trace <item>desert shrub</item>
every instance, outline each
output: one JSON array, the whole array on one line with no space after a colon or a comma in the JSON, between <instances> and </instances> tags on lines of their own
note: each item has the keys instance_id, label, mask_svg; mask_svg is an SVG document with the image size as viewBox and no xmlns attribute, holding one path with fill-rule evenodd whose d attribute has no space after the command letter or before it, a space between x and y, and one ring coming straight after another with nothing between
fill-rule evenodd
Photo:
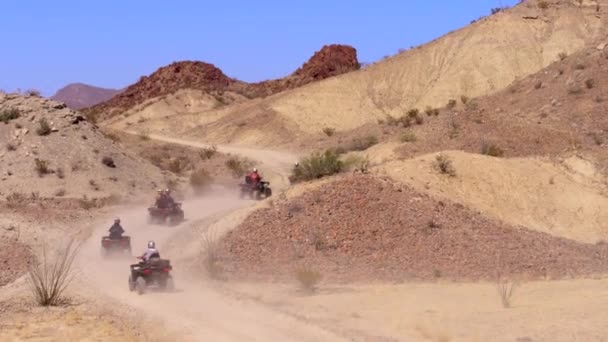
<instances>
[{"instance_id":1,"label":"desert shrub","mask_svg":"<svg viewBox=\"0 0 608 342\"><path fill-rule=\"evenodd\" d=\"M560 52L558 55L558 56L561 61L565 60L568 56L569 55L565 52Z\"/></svg>"},{"instance_id":2,"label":"desert shrub","mask_svg":"<svg viewBox=\"0 0 608 342\"><path fill-rule=\"evenodd\" d=\"M492 143L483 143L481 150L481 154L490 156L495 157L501 157L504 155L504 151L499 147L496 145Z\"/></svg>"},{"instance_id":3,"label":"desert shrub","mask_svg":"<svg viewBox=\"0 0 608 342\"><path fill-rule=\"evenodd\" d=\"M588 89L592 89L594 87L595 83L594 79L587 79L586 81L585 79L585 84Z\"/></svg>"},{"instance_id":4,"label":"desert shrub","mask_svg":"<svg viewBox=\"0 0 608 342\"><path fill-rule=\"evenodd\" d=\"M217 147L216 145L212 145L211 147L202 148L200 152L199 150L199 155L202 160L207 160L213 158L217 153Z\"/></svg>"},{"instance_id":5,"label":"desert shrub","mask_svg":"<svg viewBox=\"0 0 608 342\"><path fill-rule=\"evenodd\" d=\"M438 116L439 114L439 109L428 106L427 108L426 106L425 112L427 115L428 116Z\"/></svg>"},{"instance_id":6,"label":"desert shrub","mask_svg":"<svg viewBox=\"0 0 608 342\"><path fill-rule=\"evenodd\" d=\"M454 177L456 174L454 167L453 167L451 159L449 159L449 157L442 154L440 154L436 156L435 165L438 170L443 174L446 174L452 177Z\"/></svg>"},{"instance_id":7,"label":"desert shrub","mask_svg":"<svg viewBox=\"0 0 608 342\"><path fill-rule=\"evenodd\" d=\"M17 145L13 143L9 142L6 145L7 152L8 151L15 151L17 149Z\"/></svg>"},{"instance_id":8,"label":"desert shrub","mask_svg":"<svg viewBox=\"0 0 608 342\"><path fill-rule=\"evenodd\" d=\"M94 191L99 191L100 189L100 187L95 180L91 179L90 181L89 179L89 184Z\"/></svg>"},{"instance_id":9,"label":"desert shrub","mask_svg":"<svg viewBox=\"0 0 608 342\"><path fill-rule=\"evenodd\" d=\"M7 207L11 208L12 209L17 208L21 206L26 203L27 199L27 197L23 194L18 192L14 192L12 193L6 197Z\"/></svg>"},{"instance_id":10,"label":"desert shrub","mask_svg":"<svg viewBox=\"0 0 608 342\"><path fill-rule=\"evenodd\" d=\"M190 183L193 189L196 193L200 193L208 189L212 181L212 177L209 174L205 169L201 168L191 173L190 178Z\"/></svg>"},{"instance_id":11,"label":"desert shrub","mask_svg":"<svg viewBox=\"0 0 608 342\"><path fill-rule=\"evenodd\" d=\"M416 135L412 132L410 131L406 131L408 132L405 132L401 135L400 140L402 142L415 142L417 139Z\"/></svg>"},{"instance_id":12,"label":"desert shrub","mask_svg":"<svg viewBox=\"0 0 608 342\"><path fill-rule=\"evenodd\" d=\"M66 190L64 189L57 189L59 190L55 191L55 196L57 197L61 197L65 196L66 192Z\"/></svg>"},{"instance_id":13,"label":"desert shrub","mask_svg":"<svg viewBox=\"0 0 608 342\"><path fill-rule=\"evenodd\" d=\"M141 140L145 141L149 141L150 139L150 137L148 133L146 132L140 132L139 135L138 135Z\"/></svg>"},{"instance_id":14,"label":"desert shrub","mask_svg":"<svg viewBox=\"0 0 608 342\"><path fill-rule=\"evenodd\" d=\"M168 165L168 170L175 174L181 174L190 164L189 160L187 158L183 157L179 157L171 160Z\"/></svg>"},{"instance_id":15,"label":"desert shrub","mask_svg":"<svg viewBox=\"0 0 608 342\"><path fill-rule=\"evenodd\" d=\"M493 15L498 13L504 10L504 8L502 7L494 7L496 8L491 8L491 14Z\"/></svg>"},{"instance_id":16,"label":"desert shrub","mask_svg":"<svg viewBox=\"0 0 608 342\"><path fill-rule=\"evenodd\" d=\"M448 137L451 139L457 138L459 136L460 132L460 125L455 121L453 120L448 123Z\"/></svg>"},{"instance_id":17,"label":"desert shrub","mask_svg":"<svg viewBox=\"0 0 608 342\"><path fill-rule=\"evenodd\" d=\"M230 169L233 174L234 177L238 178L244 176L247 171L248 167L251 164L244 160L237 157L231 157L225 162L225 166L229 169Z\"/></svg>"},{"instance_id":18,"label":"desert shrub","mask_svg":"<svg viewBox=\"0 0 608 342\"><path fill-rule=\"evenodd\" d=\"M83 196L78 202L81 208L87 210L89 210L97 207L97 201L93 198L89 198L85 195L83 195Z\"/></svg>"},{"instance_id":19,"label":"desert shrub","mask_svg":"<svg viewBox=\"0 0 608 342\"><path fill-rule=\"evenodd\" d=\"M51 128L48 122L45 118L43 118L39 120L39 126L36 131L37 134L41 136L45 136L50 134L51 132Z\"/></svg>"},{"instance_id":20,"label":"desert shrub","mask_svg":"<svg viewBox=\"0 0 608 342\"><path fill-rule=\"evenodd\" d=\"M321 281L322 277L321 273L315 270L310 267L304 266L306 267L301 267L297 269L295 275L296 279L299 283L302 289L308 292L314 292L316 289L319 282Z\"/></svg>"},{"instance_id":21,"label":"desert shrub","mask_svg":"<svg viewBox=\"0 0 608 342\"><path fill-rule=\"evenodd\" d=\"M541 9L548 9L549 7L549 2L544 0L541 0L537 2L537 7Z\"/></svg>"},{"instance_id":22,"label":"desert shrub","mask_svg":"<svg viewBox=\"0 0 608 342\"><path fill-rule=\"evenodd\" d=\"M583 70L585 69L585 65L580 62L577 62L574 67L576 71L577 70Z\"/></svg>"},{"instance_id":23,"label":"desert shrub","mask_svg":"<svg viewBox=\"0 0 608 342\"><path fill-rule=\"evenodd\" d=\"M336 128L326 127L324 128L323 129L323 133L329 137L333 136L336 130L334 129Z\"/></svg>"},{"instance_id":24,"label":"desert shrub","mask_svg":"<svg viewBox=\"0 0 608 342\"><path fill-rule=\"evenodd\" d=\"M540 89L542 87L543 83L542 81L537 81L534 86L535 89Z\"/></svg>"},{"instance_id":25,"label":"desert shrub","mask_svg":"<svg viewBox=\"0 0 608 342\"><path fill-rule=\"evenodd\" d=\"M39 176L41 177L52 172L50 168L49 167L49 163L48 161L35 158L35 169Z\"/></svg>"},{"instance_id":26,"label":"desert shrub","mask_svg":"<svg viewBox=\"0 0 608 342\"><path fill-rule=\"evenodd\" d=\"M347 150L352 151L363 151L378 143L378 139L374 136L368 136L366 137L353 139L351 143L346 147Z\"/></svg>"},{"instance_id":27,"label":"desert shrub","mask_svg":"<svg viewBox=\"0 0 608 342\"><path fill-rule=\"evenodd\" d=\"M346 158L343 162L343 168L350 171L356 171L364 173L368 173L367 172L369 168L370 162L366 157L354 155L351 155Z\"/></svg>"},{"instance_id":28,"label":"desert shrub","mask_svg":"<svg viewBox=\"0 0 608 342\"><path fill-rule=\"evenodd\" d=\"M407 113L408 117L412 118L413 119L419 116L420 112L419 110L414 108L415 109L410 109Z\"/></svg>"},{"instance_id":29,"label":"desert shrub","mask_svg":"<svg viewBox=\"0 0 608 342\"><path fill-rule=\"evenodd\" d=\"M211 231L207 230L201 237L202 250L204 254L203 261L205 270L210 277L214 279L220 279L223 271L219 261L219 238L214 234Z\"/></svg>"},{"instance_id":30,"label":"desert shrub","mask_svg":"<svg viewBox=\"0 0 608 342\"><path fill-rule=\"evenodd\" d=\"M500 276L498 276L496 282L496 288L499 296L501 300L502 306L505 308L511 308L511 300L514 294L516 288L520 286L518 282L514 282Z\"/></svg>"},{"instance_id":31,"label":"desert shrub","mask_svg":"<svg viewBox=\"0 0 608 342\"><path fill-rule=\"evenodd\" d=\"M64 246L58 249L54 256L48 256L46 246L43 246L42 258L39 262L35 262L30 266L28 274L28 282L34 298L39 305L46 306L53 306L61 304L63 292L74 278L74 273L73 264L81 246L72 240Z\"/></svg>"},{"instance_id":32,"label":"desert shrub","mask_svg":"<svg viewBox=\"0 0 608 342\"><path fill-rule=\"evenodd\" d=\"M114 162L113 158L112 158L108 156L104 156L102 159L102 164L108 167L112 168L116 168L115 162Z\"/></svg>"},{"instance_id":33,"label":"desert shrub","mask_svg":"<svg viewBox=\"0 0 608 342\"><path fill-rule=\"evenodd\" d=\"M314 153L308 157L299 162L299 166L293 169L290 179L294 182L312 180L335 174L341 172L344 166L343 162L339 160L339 156L334 150L327 150L323 153Z\"/></svg>"},{"instance_id":34,"label":"desert shrub","mask_svg":"<svg viewBox=\"0 0 608 342\"><path fill-rule=\"evenodd\" d=\"M28 89L27 91L26 89L26 94L29 96L37 97L41 97L41 92L39 90L35 89Z\"/></svg>"},{"instance_id":35,"label":"desert shrub","mask_svg":"<svg viewBox=\"0 0 608 342\"><path fill-rule=\"evenodd\" d=\"M462 104L467 104L467 103L469 99L467 96L463 95L460 98Z\"/></svg>"},{"instance_id":36,"label":"desert shrub","mask_svg":"<svg viewBox=\"0 0 608 342\"><path fill-rule=\"evenodd\" d=\"M20 117L20 112L18 109L14 108L8 108L10 109L5 109L1 111L0 112L0 121L5 123L6 125L10 121L16 119Z\"/></svg>"},{"instance_id":37,"label":"desert shrub","mask_svg":"<svg viewBox=\"0 0 608 342\"><path fill-rule=\"evenodd\" d=\"M447 107L448 109L452 109L457 105L457 101L454 99L450 99L448 102Z\"/></svg>"}]
</instances>

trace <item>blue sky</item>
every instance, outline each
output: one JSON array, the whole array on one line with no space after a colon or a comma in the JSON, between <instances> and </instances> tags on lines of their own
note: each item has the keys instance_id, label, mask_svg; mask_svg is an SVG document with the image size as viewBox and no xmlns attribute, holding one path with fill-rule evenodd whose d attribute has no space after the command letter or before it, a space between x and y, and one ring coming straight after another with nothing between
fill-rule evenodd
<instances>
[{"instance_id":1,"label":"blue sky","mask_svg":"<svg viewBox=\"0 0 608 342\"><path fill-rule=\"evenodd\" d=\"M3 34L0 58L0 89L7 91L31 88L40 89L44 95L51 95L64 84L82 82L104 87L120 88L135 82L140 76L149 74L161 66L180 60L200 60L212 63L221 68L227 75L247 81L257 81L280 77L291 73L323 45L333 43L349 44L357 49L360 62L370 62L395 53L399 49L419 45L465 25L483 15L488 15L492 7L513 5L517 0L454 0L336 1L326 0L290 1L266 0L218 1L92 0L29 1L21 0L3 2L0 12L0 30Z\"/></svg>"}]
</instances>

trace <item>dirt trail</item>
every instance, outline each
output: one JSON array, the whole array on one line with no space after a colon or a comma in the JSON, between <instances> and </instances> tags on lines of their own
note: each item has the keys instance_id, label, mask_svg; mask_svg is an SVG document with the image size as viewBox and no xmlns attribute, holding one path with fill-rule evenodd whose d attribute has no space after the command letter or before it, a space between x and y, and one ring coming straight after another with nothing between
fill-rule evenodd
<instances>
[{"instance_id":1,"label":"dirt trail","mask_svg":"<svg viewBox=\"0 0 608 342\"><path fill-rule=\"evenodd\" d=\"M301 157L292 153L280 151L267 150L255 148L231 145L215 145L220 152L242 156L260 162L257 166L263 177L271 181L273 190L279 190L289 185L288 176L294 164ZM146 135L153 140L169 143L188 146L198 148L207 148L213 146L210 144L153 134ZM141 133L125 130L124 133L135 135L139 135Z\"/></svg>"},{"instance_id":2,"label":"dirt trail","mask_svg":"<svg viewBox=\"0 0 608 342\"><path fill-rule=\"evenodd\" d=\"M108 217L108 223L96 228L91 238L86 242L80 255L79 267L90 271L82 273L86 284L95 284L96 290L109 297L138 310L152 318L158 318L165 322L168 328L183 334L183 338L192 340L237 341L340 341L342 338L320 328L254 303L225 296L216 291L210 286L189 281L185 275L179 273L179 265L175 265L174 277L176 290L171 293L166 293L150 291L141 296L128 290L127 281L129 273L129 264L136 262L135 258L102 259L100 255L100 237L105 235L112 218ZM186 234L193 228L192 224L198 221L252 205L254 201L238 199L238 195L220 189L200 199L185 201L183 205L187 221L175 227L147 225L147 211L145 207L129 208L118 214L128 235L132 237L133 255L142 254L148 240L155 240L163 258L174 260L178 259L183 251L178 251L163 255L163 247L167 241L181 234ZM232 147L222 146L220 150L264 160L264 166L270 169L271 164L275 172L272 176L284 180L293 157L286 154L268 151L239 149ZM151 138L169 142L201 147L203 144L162 137L151 136ZM283 187L284 183L275 185L276 190Z\"/></svg>"}]
</instances>

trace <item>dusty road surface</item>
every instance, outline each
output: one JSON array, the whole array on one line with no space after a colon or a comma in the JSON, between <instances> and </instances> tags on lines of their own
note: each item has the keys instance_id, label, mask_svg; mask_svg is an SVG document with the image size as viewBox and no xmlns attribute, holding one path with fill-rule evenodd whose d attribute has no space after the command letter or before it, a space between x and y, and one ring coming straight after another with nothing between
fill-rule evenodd
<instances>
[{"instance_id":1,"label":"dusty road surface","mask_svg":"<svg viewBox=\"0 0 608 342\"><path fill-rule=\"evenodd\" d=\"M189 282L184 274L179 273L179 265L174 265L175 291L169 293L150 290L142 296L128 290L129 265L137 261L135 257L113 258L101 258L100 239L107 231L113 217L108 217L108 223L97 227L91 237L85 244L79 256L79 267L87 272L82 273L83 280L104 295L136 309L153 318L161 319L169 329L175 330L185 339L207 341L342 341L341 337L288 315L273 311L252 301L241 300L227 296L199 282ZM163 258L174 259L185 257L178 251L172 254L163 253L163 247L166 242L183 234L192 233L193 225L205 219L252 205L257 202L248 200L240 200L235 192L220 189L201 198L183 202L186 221L177 226L151 225L147 224L147 211L145 207L130 208L114 215L121 218L121 223L132 240L133 256L143 253L148 240L154 240ZM285 186L285 173L294 157L283 154L254 150L244 151L236 149L228 149L233 153L237 153L251 158L262 159L266 167L272 167L272 176L279 179L279 187ZM197 146L198 144L170 139L161 139L166 141ZM200 241L190 241L196 245Z\"/></svg>"}]
</instances>

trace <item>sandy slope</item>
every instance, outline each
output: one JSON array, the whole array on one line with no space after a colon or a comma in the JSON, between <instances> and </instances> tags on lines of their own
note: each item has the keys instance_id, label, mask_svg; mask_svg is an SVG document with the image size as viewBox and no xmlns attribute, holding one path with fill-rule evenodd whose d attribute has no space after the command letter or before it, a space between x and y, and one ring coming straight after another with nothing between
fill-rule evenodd
<instances>
[{"instance_id":1,"label":"sandy slope","mask_svg":"<svg viewBox=\"0 0 608 342\"><path fill-rule=\"evenodd\" d=\"M319 135L324 127L335 127L338 131L354 129L368 123L373 123L390 115L399 117L412 108L439 107L446 105L450 99L459 99L463 95L471 98L492 93L503 89L516 80L537 72L557 60L560 53L570 54L605 38L605 17L602 12L608 3L602 0L599 14L593 2L585 2L581 8L572 1L551 1L548 10L540 10L534 1L529 1L451 33L418 48L409 50L360 70L311 84L262 99L234 104L226 107L190 112L181 120L174 119L173 131L206 138L219 143L233 143L252 142L269 146L292 141L294 136ZM142 127L154 132L169 128L162 118L144 122ZM127 118L116 126L126 125ZM259 126L250 125L258 120ZM141 125L135 122L133 127Z\"/></svg>"},{"instance_id":2,"label":"sandy slope","mask_svg":"<svg viewBox=\"0 0 608 342\"><path fill-rule=\"evenodd\" d=\"M608 239L608 198L605 191L604 177L596 171L592 161L574 157L555 163L548 160L529 158L502 159L456 151L443 153L450 158L457 173L457 177L448 177L437 172L434 165L436 153L409 160L390 162L379 167L394 179L411 185L420 190L436 196L450 199L481 211L485 214L513 225L519 225L554 235L585 242L595 242Z\"/></svg>"},{"instance_id":3,"label":"sandy slope","mask_svg":"<svg viewBox=\"0 0 608 342\"><path fill-rule=\"evenodd\" d=\"M608 334L605 328L604 308L608 303L608 281L604 279L582 279L584 280L544 281L520 284L512 298L512 308L506 309L502 307L495 285L490 283L424 283L391 285L385 284L361 285L322 288L317 295L307 296L295 293L292 286L248 284L233 285L231 289L246 298L251 298L283 312L295 315L306 315L312 322L348 332L354 336L376 336L369 341L434 341L438 342L531 341L561 342L572 341L606 341Z\"/></svg>"}]
</instances>

